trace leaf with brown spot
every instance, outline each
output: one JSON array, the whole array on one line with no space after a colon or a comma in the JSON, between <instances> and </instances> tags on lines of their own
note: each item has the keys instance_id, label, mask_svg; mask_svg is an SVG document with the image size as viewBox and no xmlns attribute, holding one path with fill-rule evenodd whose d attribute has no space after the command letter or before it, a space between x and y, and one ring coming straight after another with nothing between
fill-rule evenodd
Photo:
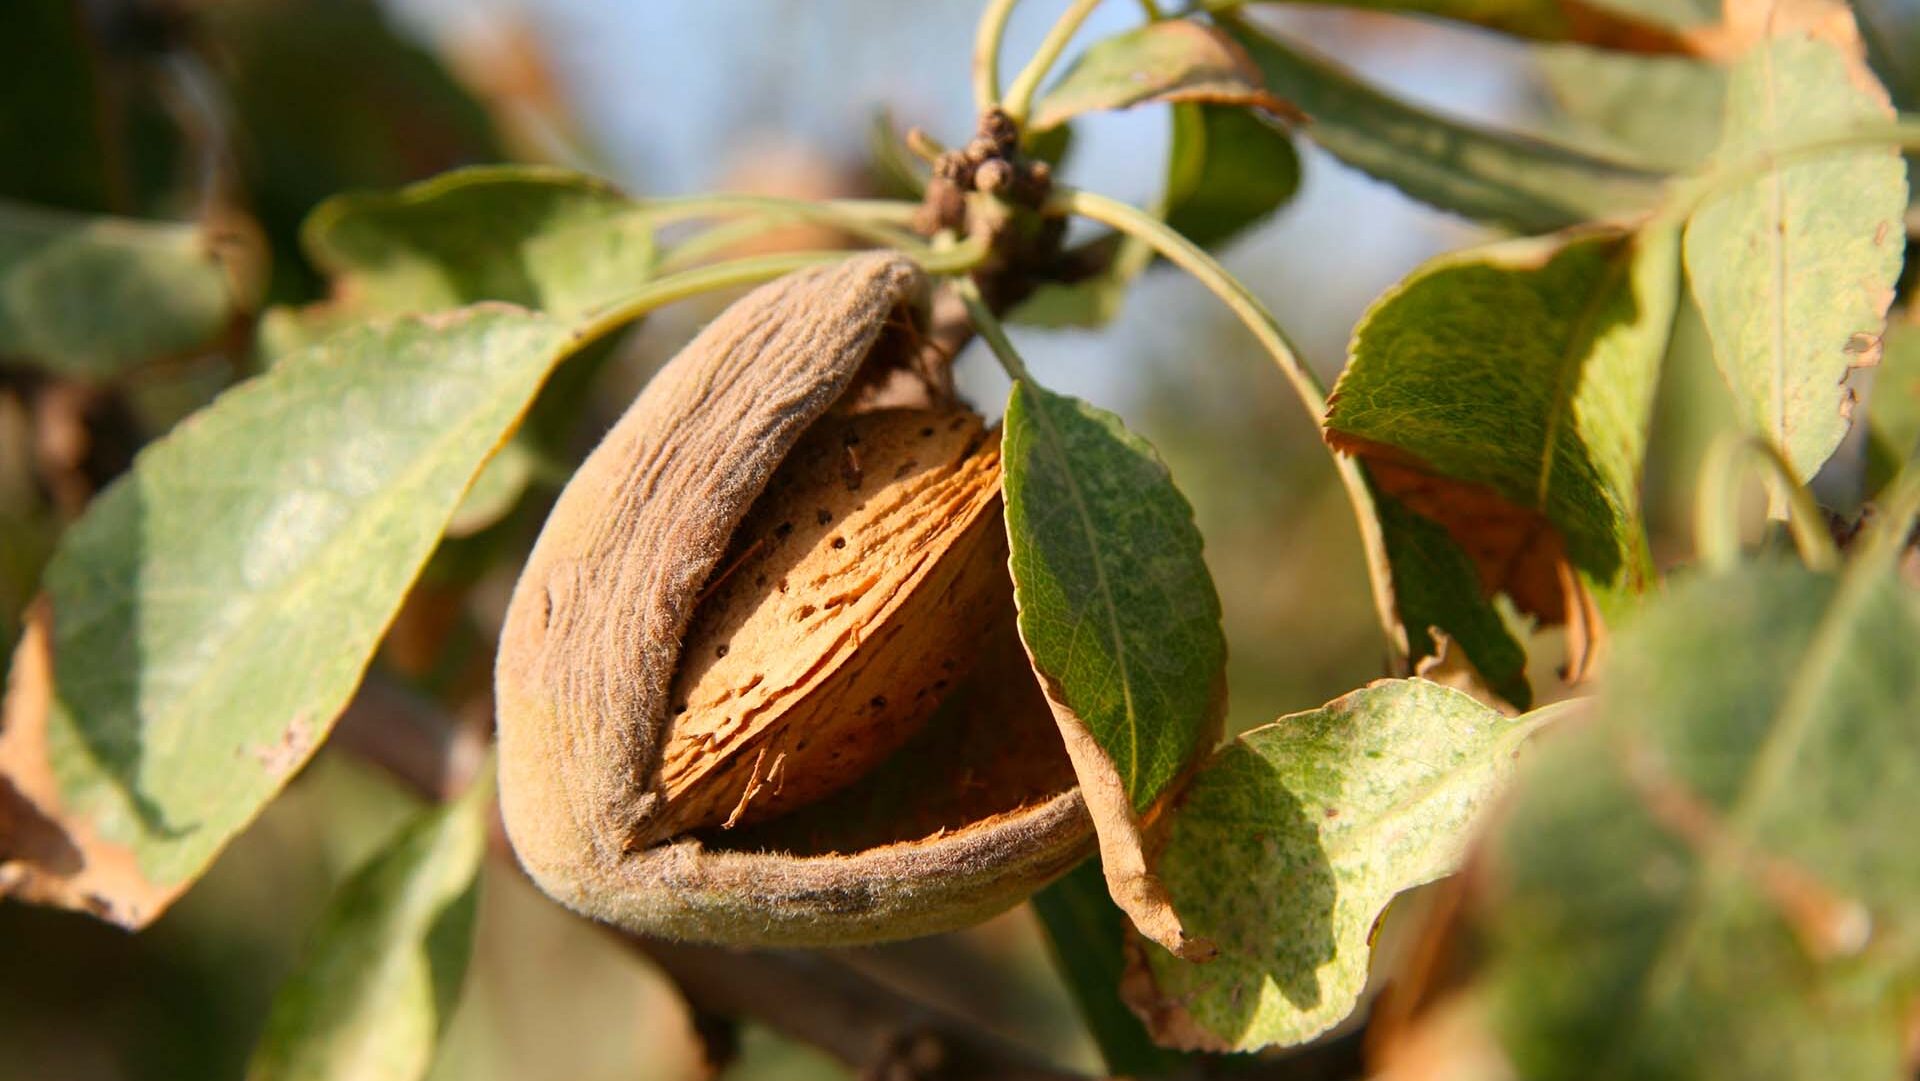
<instances>
[{"instance_id":1,"label":"leaf with brown spot","mask_svg":"<svg viewBox=\"0 0 1920 1081\"><path fill-rule=\"evenodd\" d=\"M1266 90L1258 67L1232 39L1213 28L1183 19L1153 23L1097 42L1086 51L1037 104L1028 127L1043 132L1086 112L1122 109L1151 102L1198 103L1262 108L1298 120L1298 111Z\"/></svg>"},{"instance_id":2,"label":"leaf with brown spot","mask_svg":"<svg viewBox=\"0 0 1920 1081\"><path fill-rule=\"evenodd\" d=\"M1777 446L1802 481L1812 477L1831 456L1849 430L1854 392L1846 383L1852 369L1872 362L1859 345L1880 335L1902 264L1907 185L1905 164L1892 145L1841 150L1764 167L1779 150L1890 117L1889 102L1854 48L1792 29L1755 45L1731 71L1725 129L1705 199L1686 224L1684 251L1689 281L1712 339L1715 359L1750 427Z\"/></svg>"},{"instance_id":3,"label":"leaf with brown spot","mask_svg":"<svg viewBox=\"0 0 1920 1081\"><path fill-rule=\"evenodd\" d=\"M1521 611L1572 631L1569 679L1586 671L1601 634L1595 599L1639 591L1651 579L1637 490L1654 388L1678 294L1676 238L1669 228L1635 234L1591 228L1545 238L1504 242L1439 258L1420 269L1375 304L1356 329L1351 359L1330 400L1326 436L1333 446L1364 459L1373 484L1413 515L1440 526L1472 561L1486 594L1506 593ZM1442 624L1473 656L1478 640Z\"/></svg>"}]
</instances>

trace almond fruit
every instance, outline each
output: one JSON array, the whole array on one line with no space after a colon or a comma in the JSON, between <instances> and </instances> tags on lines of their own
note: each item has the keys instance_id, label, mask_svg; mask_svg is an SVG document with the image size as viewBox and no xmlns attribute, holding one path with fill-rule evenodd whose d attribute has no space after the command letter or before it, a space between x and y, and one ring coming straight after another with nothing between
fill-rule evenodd
<instances>
[{"instance_id":1,"label":"almond fruit","mask_svg":"<svg viewBox=\"0 0 1920 1081\"><path fill-rule=\"evenodd\" d=\"M903 937L962 926L1013 904L1084 856L1092 830L1037 681L1017 648L1000 510L997 435L962 407L878 408L912 344L926 284L911 260L873 252L764 286L731 306L659 373L578 471L558 500L513 593L496 669L502 808L509 838L529 875L553 897L581 911L642 933L745 944L833 944Z\"/></svg>"}]
</instances>

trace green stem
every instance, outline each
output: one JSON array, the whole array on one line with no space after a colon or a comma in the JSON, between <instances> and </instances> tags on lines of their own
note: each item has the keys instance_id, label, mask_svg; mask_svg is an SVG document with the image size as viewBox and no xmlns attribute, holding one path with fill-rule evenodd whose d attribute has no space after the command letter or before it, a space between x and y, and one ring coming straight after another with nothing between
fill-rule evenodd
<instances>
[{"instance_id":1,"label":"green stem","mask_svg":"<svg viewBox=\"0 0 1920 1081\"><path fill-rule=\"evenodd\" d=\"M976 113L983 114L1000 104L999 58L1008 21L1018 0L990 0L977 25L971 68Z\"/></svg>"},{"instance_id":2,"label":"green stem","mask_svg":"<svg viewBox=\"0 0 1920 1081\"><path fill-rule=\"evenodd\" d=\"M846 251L803 251L734 260L672 274L652 281L620 301L594 314L575 332L582 344L613 332L662 306L710 292L765 282L802 269L842 261L854 254ZM985 239L970 239L938 251L927 249L906 252L930 275L963 274L979 264L989 253Z\"/></svg>"},{"instance_id":3,"label":"green stem","mask_svg":"<svg viewBox=\"0 0 1920 1081\"><path fill-rule=\"evenodd\" d=\"M1050 29L1027 64L1016 76L1001 103L1001 107L1016 123L1024 122L1029 113L1032 101L1040 86L1086 19L1102 0L1075 0Z\"/></svg>"},{"instance_id":4,"label":"green stem","mask_svg":"<svg viewBox=\"0 0 1920 1081\"><path fill-rule=\"evenodd\" d=\"M1202 249L1159 220L1130 205L1100 195L1061 186L1048 201L1048 210L1086 217L1141 240L1207 287L1242 321L1278 365L1316 426L1323 427L1327 393L1312 372L1306 367L1269 311L1244 285ZM1358 461L1333 451L1333 462L1354 513L1363 546L1377 616L1397 660L1404 660L1407 650L1405 635L1398 618L1385 542L1370 489Z\"/></svg>"},{"instance_id":5,"label":"green stem","mask_svg":"<svg viewBox=\"0 0 1920 1081\"><path fill-rule=\"evenodd\" d=\"M1695 520L1696 546L1702 565L1713 574L1729 573L1740 560L1739 504L1746 470L1757 465L1766 471L1772 483L1770 490L1784 493L1789 527L1803 562L1809 569L1826 574L1839 568L1840 556L1826 523L1810 494L1799 484L1789 463L1771 443L1750 437L1726 436L1712 444L1702 466Z\"/></svg>"},{"instance_id":6,"label":"green stem","mask_svg":"<svg viewBox=\"0 0 1920 1081\"><path fill-rule=\"evenodd\" d=\"M955 279L954 288L966 307L973 327L1007 373L1016 382L1034 383L1031 374L1024 364L999 320L986 303L975 282L969 276Z\"/></svg>"},{"instance_id":7,"label":"green stem","mask_svg":"<svg viewBox=\"0 0 1920 1081\"><path fill-rule=\"evenodd\" d=\"M817 201L754 195L716 194L640 201L637 212L655 224L698 219L751 215L829 225L876 244L910 250L924 246L924 239L908 230L919 204L894 200L833 200Z\"/></svg>"}]
</instances>

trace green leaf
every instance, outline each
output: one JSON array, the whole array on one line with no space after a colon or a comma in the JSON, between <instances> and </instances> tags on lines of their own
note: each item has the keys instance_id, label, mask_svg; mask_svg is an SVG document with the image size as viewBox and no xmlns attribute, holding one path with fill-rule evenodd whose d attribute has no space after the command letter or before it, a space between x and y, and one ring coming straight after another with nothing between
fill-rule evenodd
<instances>
[{"instance_id":1,"label":"green leaf","mask_svg":"<svg viewBox=\"0 0 1920 1081\"><path fill-rule=\"evenodd\" d=\"M1418 679L1381 681L1326 705L1247 732L1216 754L1195 778L1173 820L1160 867L1166 883L1194 931L1218 943L1221 956L1208 964L1187 963L1148 945L1141 954L1149 980L1134 1003L1163 1043L1188 1049L1245 1050L1307 1041L1351 1014L1367 982L1371 933L1394 895L1456 869L1478 817L1501 794L1520 744L1542 720L1540 714L1508 719L1463 693Z\"/></svg>"},{"instance_id":2,"label":"green leaf","mask_svg":"<svg viewBox=\"0 0 1920 1081\"><path fill-rule=\"evenodd\" d=\"M438 1041L455 1006L471 952L478 872L484 855L493 786L490 772L457 801L422 812L334 893L294 973L279 989L247 1072L248 1081L415 1081L428 1073Z\"/></svg>"},{"instance_id":3,"label":"green leaf","mask_svg":"<svg viewBox=\"0 0 1920 1081\"><path fill-rule=\"evenodd\" d=\"M1187 1059L1154 1044L1140 1020L1120 998L1119 987L1125 970L1124 947L1128 919L1111 901L1098 859L1090 859L1031 898L1033 907L1046 933L1059 972L1100 1052L1109 1073L1134 1078L1165 1076L1176 1072Z\"/></svg>"},{"instance_id":4,"label":"green leaf","mask_svg":"<svg viewBox=\"0 0 1920 1081\"><path fill-rule=\"evenodd\" d=\"M1719 141L1725 108L1727 73L1722 66L1688 58L1637 56L1571 45L1539 48L1534 54L1539 69L1558 107L1582 134L1599 140L1605 149L1653 169L1688 172L1699 164Z\"/></svg>"},{"instance_id":5,"label":"green leaf","mask_svg":"<svg viewBox=\"0 0 1920 1081\"><path fill-rule=\"evenodd\" d=\"M1289 135L1251 111L1235 107L1186 103L1171 107L1172 133L1165 190L1157 209L1172 226L1201 246L1221 246L1262 221L1292 198L1299 186L1299 161ZM1033 326L1093 328L1107 325L1117 315L1134 280L1153 263L1152 249L1135 238L1110 238L1086 246L1105 245L1109 253L1106 267L1086 278L1072 283L1044 282L1014 310L1009 320ZM1051 131L1068 132L1064 125Z\"/></svg>"},{"instance_id":6,"label":"green leaf","mask_svg":"<svg viewBox=\"0 0 1920 1081\"><path fill-rule=\"evenodd\" d=\"M1781 562L1750 565L1724 576L1687 578L1647 608L1620 639L1592 725L1566 733L1531 765L1494 849L1489 881L1495 886L1481 920L1493 948L1483 992L1519 1076L1552 1079L1896 1077L1908 1075L1911 993L1920 974L1920 860L1912 843L1912 795L1920 773L1920 729L1913 724L1920 686L1920 595L1898 584L1885 557L1855 564L1839 582Z\"/></svg>"},{"instance_id":7,"label":"green leaf","mask_svg":"<svg viewBox=\"0 0 1920 1081\"><path fill-rule=\"evenodd\" d=\"M433 311L485 300L500 300L570 318L623 296L650 277L654 257L653 224L633 201L603 180L559 169L531 166L490 166L458 170L396 191L336 196L317 207L303 228L303 243L313 264L335 280L335 288L369 315Z\"/></svg>"},{"instance_id":8,"label":"green leaf","mask_svg":"<svg viewBox=\"0 0 1920 1081\"><path fill-rule=\"evenodd\" d=\"M1328 441L1367 460L1372 483L1414 513L1439 524L1472 559L1488 592L1507 592L1521 610L1556 623L1585 608L1565 587L1564 564L1602 594L1637 591L1652 577L1637 492L1654 394L1679 298L1677 240L1672 229L1650 229L1636 236L1603 229L1500 243L1435 259L1378 300L1356 329L1350 362L1329 399ZM1465 641L1486 639L1491 627L1467 634L1438 625Z\"/></svg>"},{"instance_id":9,"label":"green leaf","mask_svg":"<svg viewBox=\"0 0 1920 1081\"><path fill-rule=\"evenodd\" d=\"M923 197L929 174L928 164L913 153L898 127L892 110L883 104L872 112L867 131L868 172L882 196L903 199L918 199Z\"/></svg>"},{"instance_id":10,"label":"green leaf","mask_svg":"<svg viewBox=\"0 0 1920 1081\"><path fill-rule=\"evenodd\" d=\"M1204 561L1190 506L1153 450L1110 413L1022 381L1015 382L1006 411L1003 440L1004 497L1020 635L1059 722L1095 824L1108 881L1120 906L1172 948L1181 946L1177 922L1169 919L1141 849L1137 813L1149 810L1215 740L1223 717L1225 648L1220 604Z\"/></svg>"},{"instance_id":11,"label":"green leaf","mask_svg":"<svg viewBox=\"0 0 1920 1081\"><path fill-rule=\"evenodd\" d=\"M1327 0L1336 6L1427 16L1470 23L1523 38L1552 42L1582 42L1607 48L1656 53L1684 52L1694 48L1679 30L1709 22L1717 13L1716 0ZM1207 8L1230 9L1240 6L1240 0L1206 0Z\"/></svg>"},{"instance_id":12,"label":"green leaf","mask_svg":"<svg viewBox=\"0 0 1920 1081\"><path fill-rule=\"evenodd\" d=\"M1408 637L1409 658L1416 662L1440 656L1443 648L1435 632L1445 634L1453 647L1462 651L1489 690L1516 708L1525 709L1532 705L1532 691L1527 679L1527 654L1481 586L1482 577L1471 558L1441 524L1414 512L1368 478L1388 557L1398 618Z\"/></svg>"},{"instance_id":13,"label":"green leaf","mask_svg":"<svg viewBox=\"0 0 1920 1081\"><path fill-rule=\"evenodd\" d=\"M1052 88L1036 104L1027 127L1041 132L1085 113L1121 109L1149 102L1199 102L1260 107L1290 112L1286 103L1264 92L1259 72L1222 32L1192 21L1174 19L1152 23L1099 41L1087 48Z\"/></svg>"},{"instance_id":14,"label":"green leaf","mask_svg":"<svg viewBox=\"0 0 1920 1081\"><path fill-rule=\"evenodd\" d=\"M1225 106L1185 104L1173 107L1173 128L1165 202L1167 223L1201 247L1217 247L1265 219L1292 198L1299 186L1300 164L1290 136L1250 110Z\"/></svg>"},{"instance_id":15,"label":"green leaf","mask_svg":"<svg viewBox=\"0 0 1920 1081\"><path fill-rule=\"evenodd\" d=\"M1836 48L1822 41L1790 36L1761 43L1733 69L1724 137L1716 156L1723 173L1720 190L1694 213L1685 230L1685 260L1692 286L1714 344L1715 356L1748 424L1777 445L1801 479L1810 478L1834 451L1849 427L1852 392L1841 383L1878 338L1902 262L1907 185L1904 162L1892 148L1842 151L1754 173L1746 172L1765 156L1787 146L1889 116L1884 95L1858 85L1859 74Z\"/></svg>"},{"instance_id":16,"label":"green leaf","mask_svg":"<svg viewBox=\"0 0 1920 1081\"><path fill-rule=\"evenodd\" d=\"M490 303L432 317L388 322L342 333L232 390L148 448L68 532L46 573L34 624L15 654L0 741L0 773L36 810L0 825L0 849L19 859L16 889L31 899L82 907L129 927L145 925L191 882L317 747L355 687L379 639L477 472L514 427L553 365L579 346L571 326L549 317Z\"/></svg>"},{"instance_id":17,"label":"green leaf","mask_svg":"<svg viewBox=\"0 0 1920 1081\"><path fill-rule=\"evenodd\" d=\"M439 311L488 300L504 301L565 318L581 314L635 290L652 276L656 255L652 224L637 204L601 180L550 167L488 166L461 170L392 192L350 194L327 200L307 221L303 234L310 260L330 277L333 300L301 309L275 308L261 322L261 349L270 358L287 354L370 319ZM453 536L469 535L503 518L533 482L543 454L573 432L571 426L533 421L487 465L448 528ZM569 393L545 395L538 413L574 417L587 378L555 381ZM607 354L603 350L581 358L578 366L597 367Z\"/></svg>"},{"instance_id":18,"label":"green leaf","mask_svg":"<svg viewBox=\"0 0 1920 1081\"><path fill-rule=\"evenodd\" d=\"M142 361L191 353L214 345L241 308L234 282L214 240L198 226L75 214L0 201L0 354L32 360L59 374L104 379Z\"/></svg>"},{"instance_id":19,"label":"green leaf","mask_svg":"<svg viewBox=\"0 0 1920 1081\"><path fill-rule=\"evenodd\" d=\"M1485 128L1433 114L1385 94L1328 59L1253 26L1238 16L1222 14L1219 22L1259 65L1268 91L1294 104L1310 118L1300 131L1338 159L1396 187L1417 201L1483 221L1529 232L1545 232L1594 219L1651 207L1662 197L1658 174L1528 137Z\"/></svg>"},{"instance_id":20,"label":"green leaf","mask_svg":"<svg viewBox=\"0 0 1920 1081\"><path fill-rule=\"evenodd\" d=\"M569 318L629 293L652 275L655 257L653 225L636 203L603 181L558 169L528 166L491 166L463 169L391 192L356 193L328 199L311 214L301 233L310 261L332 280L333 301L307 308L271 311L262 332L268 354L284 353L362 319L445 310L486 300L503 301Z\"/></svg>"}]
</instances>

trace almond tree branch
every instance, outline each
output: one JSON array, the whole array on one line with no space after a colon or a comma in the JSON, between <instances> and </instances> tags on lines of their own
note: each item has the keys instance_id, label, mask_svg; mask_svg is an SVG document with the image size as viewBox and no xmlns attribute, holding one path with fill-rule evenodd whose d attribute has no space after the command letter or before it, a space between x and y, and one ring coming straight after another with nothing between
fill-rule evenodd
<instances>
[{"instance_id":1,"label":"almond tree branch","mask_svg":"<svg viewBox=\"0 0 1920 1081\"><path fill-rule=\"evenodd\" d=\"M1085 1081L1084 1076L1048 1066L1021 1049L949 1013L903 995L844 964L830 954L789 951L741 951L652 940L622 934L618 937L666 973L694 1009L717 1015L750 1017L794 1040L816 1047L859 1072L860 1077L888 1081L961 1081L999 1079L1010 1081Z\"/></svg>"}]
</instances>

